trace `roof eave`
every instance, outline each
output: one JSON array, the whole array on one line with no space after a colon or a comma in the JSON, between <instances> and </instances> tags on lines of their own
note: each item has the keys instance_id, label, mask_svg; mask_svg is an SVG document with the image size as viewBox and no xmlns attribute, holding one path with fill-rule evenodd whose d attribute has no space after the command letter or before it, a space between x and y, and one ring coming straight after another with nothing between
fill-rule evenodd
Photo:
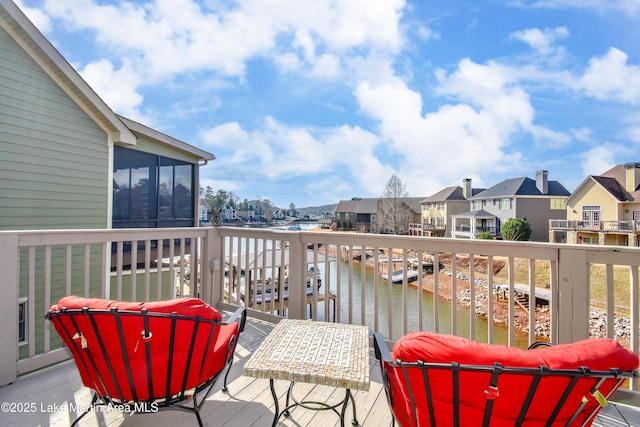
<instances>
[{"instance_id":1,"label":"roof eave","mask_svg":"<svg viewBox=\"0 0 640 427\"><path fill-rule=\"evenodd\" d=\"M151 128L127 118L118 115L118 117L133 133L150 139L157 143L165 145L206 161L214 160L215 156L211 153L200 149L194 146L184 142Z\"/></svg>"}]
</instances>

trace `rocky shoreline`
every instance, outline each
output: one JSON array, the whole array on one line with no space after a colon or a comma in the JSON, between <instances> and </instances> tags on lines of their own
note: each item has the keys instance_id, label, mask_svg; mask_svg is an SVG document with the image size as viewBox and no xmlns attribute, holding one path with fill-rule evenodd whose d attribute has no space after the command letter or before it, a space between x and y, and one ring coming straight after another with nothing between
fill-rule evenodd
<instances>
[{"instance_id":1,"label":"rocky shoreline","mask_svg":"<svg viewBox=\"0 0 640 427\"><path fill-rule=\"evenodd\" d=\"M487 308L487 304L489 284L486 279L477 278L475 281L475 294L476 300L474 312L478 315L484 317L488 317ZM606 313L593 307L590 311L590 337L595 338L602 338L607 336L607 320ZM627 317L620 317L616 316L614 319L614 339L619 342L624 346L628 348L630 344L631 332L631 320ZM536 319L535 332L536 336L544 339L548 339L550 335L550 320L548 307L536 307ZM516 314L514 319L517 329L528 333L529 329L528 313L516 306ZM457 292L457 303L470 309L471 303L469 286ZM466 274L458 273L456 275L457 279L462 280L469 284L469 278ZM496 322L503 323L507 323L508 319L500 318L503 316L495 316L495 309L494 316ZM441 273L451 276L452 272L447 270L442 270ZM495 294L497 284L494 283L491 295Z\"/></svg>"},{"instance_id":2,"label":"rocky shoreline","mask_svg":"<svg viewBox=\"0 0 640 427\"><path fill-rule=\"evenodd\" d=\"M477 315L488 318L487 309L488 305L487 300L489 294L495 295L498 284L494 283L492 293L488 292L489 285L487 280L480 278L475 278L475 294L476 302L474 310ZM631 321L629 317L614 316L614 339L626 348L630 348L631 334ZM602 338L607 336L607 320L606 313L601 310L593 308L590 311L590 338ZM535 335L542 341L550 339L550 315L549 308L538 306L536 312ZM457 304L470 309L471 304L470 299L469 276L458 272L455 277L460 281L456 297ZM438 293L440 297L449 300L453 299L452 292L451 279L452 271L443 268L439 273ZM496 323L508 325L509 320L508 311L510 303L506 300L497 300L493 304L494 308L492 317ZM528 312L517 306L514 313L514 323L517 330L525 333L529 333L529 323ZM433 275L425 275L423 283L423 292L433 292ZM494 265L494 274L498 273L504 264L496 261ZM463 259L456 259L457 266L463 267L468 266ZM486 271L486 266L476 265L477 271ZM376 268L368 256L366 261L372 268ZM441 257L440 262L452 261ZM361 262L361 258L355 256L354 260ZM415 281L410 285L417 286ZM332 255L337 256L334 251Z\"/></svg>"}]
</instances>

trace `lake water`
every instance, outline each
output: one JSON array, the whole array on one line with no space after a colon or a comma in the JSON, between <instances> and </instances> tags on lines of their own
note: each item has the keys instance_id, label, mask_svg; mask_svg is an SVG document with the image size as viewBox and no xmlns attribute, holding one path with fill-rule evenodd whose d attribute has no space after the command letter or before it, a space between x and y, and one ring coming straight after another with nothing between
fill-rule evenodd
<instances>
[{"instance_id":1,"label":"lake water","mask_svg":"<svg viewBox=\"0 0 640 427\"><path fill-rule=\"evenodd\" d=\"M388 301L389 297L389 286L385 280L379 278L377 293L378 304L377 329L374 307L375 289L374 272L372 267L366 268L364 279L362 275L360 263L354 262L352 281L349 285L348 264L343 262L340 269L340 322L349 322L349 306L352 301L353 310L351 314L353 323L360 324L362 319L361 306L365 307L364 323L372 330L378 330L390 339L398 339L403 335L404 317L406 312L407 332L418 330L436 331L433 319L434 301L432 293L419 291L416 286L408 286L406 302L402 296L402 285L391 285L392 332L389 327ZM452 311L456 313L456 326L455 335L469 338L471 312L467 309L458 305L454 308L452 302L441 299L438 303L439 333L453 333L452 322ZM475 341L488 342L488 319L475 315ZM494 343L507 345L508 341L508 328L497 323L494 327ZM330 262L330 288L335 294L338 282L336 262ZM521 348L528 348L528 334L516 330L515 345ZM324 320L324 302L318 303L318 320ZM301 223L300 226L302 230L317 228L317 223ZM324 272L320 271L323 283L319 293L324 293L325 286L327 285ZM419 300L422 299L422 328L419 324L420 318Z\"/></svg>"},{"instance_id":2,"label":"lake water","mask_svg":"<svg viewBox=\"0 0 640 427\"><path fill-rule=\"evenodd\" d=\"M348 322L348 307L353 300L352 322L361 323L362 315L361 306L365 307L365 324L374 330L376 319L374 308L374 302L377 297L379 312L377 318L377 329L387 337L397 339L403 335L405 312L408 332L418 330L435 331L434 318L434 298L432 293L419 291L415 286L407 285L407 298L403 300L402 285L390 285L383 279L378 280L377 296L375 290L374 272L372 268L367 268L363 279L359 262L354 262L353 279L349 285L348 264L342 262L340 274L341 322ZM469 338L471 313L468 309L458 306L454 308L452 302L441 299L438 303L439 333L453 333L452 322L452 310L456 311L456 335ZM475 315L475 341L488 342L488 319ZM501 325L494 325L494 343L507 345L508 341L508 328ZM525 349L528 345L528 337L526 333L516 331L516 346ZM330 264L331 288L335 293L337 283L337 273L336 262ZM389 327L388 303L389 299L389 285L391 288L392 332ZM420 324L420 299L422 299L422 328ZM319 309L319 320L324 315L322 305Z\"/></svg>"}]
</instances>

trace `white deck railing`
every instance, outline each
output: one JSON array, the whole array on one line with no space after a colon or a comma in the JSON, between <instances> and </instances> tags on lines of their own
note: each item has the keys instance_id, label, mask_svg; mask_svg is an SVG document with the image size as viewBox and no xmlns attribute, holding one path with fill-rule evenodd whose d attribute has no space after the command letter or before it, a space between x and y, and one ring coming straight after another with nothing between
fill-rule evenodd
<instances>
[{"instance_id":1,"label":"white deck railing","mask_svg":"<svg viewBox=\"0 0 640 427\"><path fill-rule=\"evenodd\" d=\"M603 336L618 339L637 354L639 341L638 268L640 264L640 248L434 238L353 233L289 231L223 227L207 228L0 232L0 263L4 287L0 306L6 320L0 327L4 344L0 349L0 384L7 384L22 374L68 357L42 316L61 296L69 294L130 300L158 300L180 295L195 295L223 309L248 304L254 316L283 315L366 325L393 340L412 330L429 330L457 334L488 342L498 342L498 328L506 334L505 344L516 345L516 305L509 304L506 328L460 310L456 300L442 301L445 290L439 274L425 274L430 267L441 265L450 277L451 295L456 295L470 283L477 283L465 292L465 301L478 312L493 313L497 303L494 282L511 302L516 291L537 295L541 284L548 302L548 339L556 344L588 338L595 328L601 328ZM539 310L530 309L527 315L525 341L531 343L539 338ZM381 276L402 268L401 284L389 286ZM409 284L411 265L416 265L418 280ZM431 287L433 299L416 290L425 286ZM137 273L132 275L124 265L137 265ZM25 339L19 346L7 343L18 343L19 334ZM504 266L500 274L493 273L497 266Z\"/></svg>"}]
</instances>

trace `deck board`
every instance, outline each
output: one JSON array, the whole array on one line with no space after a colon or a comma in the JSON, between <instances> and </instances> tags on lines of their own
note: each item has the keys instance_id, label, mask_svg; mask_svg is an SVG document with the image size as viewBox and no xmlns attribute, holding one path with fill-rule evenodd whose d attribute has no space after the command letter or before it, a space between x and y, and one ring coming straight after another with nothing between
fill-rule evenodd
<instances>
[{"instance_id":1,"label":"deck board","mask_svg":"<svg viewBox=\"0 0 640 427\"><path fill-rule=\"evenodd\" d=\"M221 384L217 384L215 390L201 409L204 426L217 427L256 426L270 426L273 420L274 406L268 380L242 376L242 367L273 327L272 323L249 318L245 332L241 335L236 352L236 358L229 375L229 389L227 393L221 391ZM0 388L0 402L36 403L38 411L24 413L12 413L0 412L0 426L69 426L77 416L68 412L69 402L73 402L77 405L89 405L91 398L89 390L82 386L77 370L71 360L20 378L12 384ZM97 412L92 410L78 425L83 427L107 426L112 427L150 427L197 426L196 418L193 413L175 410L163 410L156 414L123 414L116 411ZM354 391L358 419L361 426L391 426L391 416L387 404L378 364L371 350L370 365L370 391ZM334 427L340 425L338 416L331 411L311 411L296 407L289 418L282 417L278 425L295 427L306 426ZM640 411L635 407L607 405L592 425L600 427L640 426ZM322 401L327 399L331 402L343 399L344 389L300 383L293 389L296 396ZM283 409L288 382L276 380L275 385ZM59 411L40 411L42 405L58 405ZM349 405L345 421L346 426L351 424L352 409Z\"/></svg>"}]
</instances>

